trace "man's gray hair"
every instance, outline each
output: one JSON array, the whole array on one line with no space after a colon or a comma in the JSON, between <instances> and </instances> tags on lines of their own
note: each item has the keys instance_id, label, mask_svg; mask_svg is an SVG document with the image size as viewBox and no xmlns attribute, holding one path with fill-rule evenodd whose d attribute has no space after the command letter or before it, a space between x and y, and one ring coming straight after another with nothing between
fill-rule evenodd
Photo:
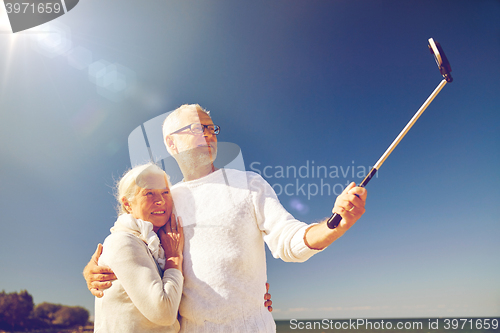
<instances>
[{"instance_id":1,"label":"man's gray hair","mask_svg":"<svg viewBox=\"0 0 500 333\"><path fill-rule=\"evenodd\" d=\"M184 104L170 113L165 119L162 126L162 130L164 143L166 146L166 142L165 138L170 134L178 129L180 125L180 119L181 115L187 111L194 110L203 112L210 116L210 111L203 108L198 104Z\"/></svg>"}]
</instances>

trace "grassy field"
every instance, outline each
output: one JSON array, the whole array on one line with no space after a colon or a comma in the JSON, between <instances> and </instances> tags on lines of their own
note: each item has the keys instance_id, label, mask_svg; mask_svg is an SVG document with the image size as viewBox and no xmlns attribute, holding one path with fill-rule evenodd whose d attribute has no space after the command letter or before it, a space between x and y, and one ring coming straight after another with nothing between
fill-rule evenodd
<instances>
[{"instance_id":1,"label":"grassy field","mask_svg":"<svg viewBox=\"0 0 500 333\"><path fill-rule=\"evenodd\" d=\"M44 329L28 331L17 331L11 333L28 333L26 332L33 333L92 333L93 331L93 326L79 326L81 327L77 327L65 329ZM0 333L7 333L4 331L0 330Z\"/></svg>"}]
</instances>

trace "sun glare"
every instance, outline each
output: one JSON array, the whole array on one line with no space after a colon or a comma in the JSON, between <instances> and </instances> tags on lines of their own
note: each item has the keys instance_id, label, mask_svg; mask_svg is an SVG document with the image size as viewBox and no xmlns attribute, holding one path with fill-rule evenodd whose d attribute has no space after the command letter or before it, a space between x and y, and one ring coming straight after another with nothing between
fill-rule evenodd
<instances>
[{"instance_id":1,"label":"sun glare","mask_svg":"<svg viewBox=\"0 0 500 333\"><path fill-rule=\"evenodd\" d=\"M3 87L8 82L9 78L10 69L15 56L14 54L16 49L20 46L28 47L30 44L30 39L33 35L40 32L37 26L24 32L13 33L11 28L9 19L4 5L4 1L0 1L0 74L0 83ZM4 89L0 90L4 92Z\"/></svg>"},{"instance_id":2,"label":"sun glare","mask_svg":"<svg viewBox=\"0 0 500 333\"><path fill-rule=\"evenodd\" d=\"M11 28L9 19L4 5L4 1L0 0L0 63L0 81L2 85L5 85L9 78L9 74L14 55L16 48L22 47L23 50L32 44L32 40L36 40L45 38L52 32L48 30L48 25L37 26L17 33L13 33Z\"/></svg>"},{"instance_id":3,"label":"sun glare","mask_svg":"<svg viewBox=\"0 0 500 333\"><path fill-rule=\"evenodd\" d=\"M1 33L8 32L12 33L11 27L10 26L10 22L8 18L6 10L5 11L4 1L0 1L1 2L0 9L0 31Z\"/></svg>"},{"instance_id":4,"label":"sun glare","mask_svg":"<svg viewBox=\"0 0 500 333\"><path fill-rule=\"evenodd\" d=\"M3 1L1 1L0 8L0 43L3 49L0 55L0 66L2 74L0 77L2 86L4 86L8 80L10 64L12 56L15 40L17 37L13 34L10 26L10 22L7 15Z\"/></svg>"}]
</instances>

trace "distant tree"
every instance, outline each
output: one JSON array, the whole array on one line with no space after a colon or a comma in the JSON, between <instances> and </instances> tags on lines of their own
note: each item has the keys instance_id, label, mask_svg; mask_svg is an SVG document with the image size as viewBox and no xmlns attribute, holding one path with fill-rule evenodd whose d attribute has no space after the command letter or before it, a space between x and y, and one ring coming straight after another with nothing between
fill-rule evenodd
<instances>
[{"instance_id":1,"label":"distant tree","mask_svg":"<svg viewBox=\"0 0 500 333\"><path fill-rule=\"evenodd\" d=\"M34 316L39 319L47 323L48 324L52 324L55 318L55 313L63 306L59 304L55 304L44 302L45 303L38 304L34 309Z\"/></svg>"},{"instance_id":2,"label":"distant tree","mask_svg":"<svg viewBox=\"0 0 500 333\"><path fill-rule=\"evenodd\" d=\"M83 326L88 322L89 316L89 312L85 308L77 306L67 306L59 304L53 304L45 302L34 307L32 296L25 290L18 293L15 292L7 294L4 290L0 294L0 330L10 331L43 328L47 328L53 326L60 327Z\"/></svg>"},{"instance_id":3,"label":"distant tree","mask_svg":"<svg viewBox=\"0 0 500 333\"><path fill-rule=\"evenodd\" d=\"M58 310L55 314L55 318L53 324L57 325L66 326L74 326L79 325L83 326L87 323L89 316L89 312L85 309L81 307L76 306L72 307L67 306L63 306L62 308Z\"/></svg>"},{"instance_id":4,"label":"distant tree","mask_svg":"<svg viewBox=\"0 0 500 333\"><path fill-rule=\"evenodd\" d=\"M15 292L7 294L3 290L0 294L0 329L8 330L19 329L25 329L30 321L29 319L34 307L32 296L25 290L21 290L20 293Z\"/></svg>"},{"instance_id":5,"label":"distant tree","mask_svg":"<svg viewBox=\"0 0 500 333\"><path fill-rule=\"evenodd\" d=\"M68 327L71 326L81 325L82 326L86 324L89 318L89 312L85 308L77 306L66 306L58 304L53 304L45 302L36 306L34 312L35 317L51 325L64 326Z\"/></svg>"}]
</instances>

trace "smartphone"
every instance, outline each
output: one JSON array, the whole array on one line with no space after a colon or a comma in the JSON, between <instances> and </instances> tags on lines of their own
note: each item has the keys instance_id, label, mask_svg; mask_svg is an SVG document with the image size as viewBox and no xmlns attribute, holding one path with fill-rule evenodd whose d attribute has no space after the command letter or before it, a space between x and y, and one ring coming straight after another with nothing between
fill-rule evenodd
<instances>
[{"instance_id":1,"label":"smartphone","mask_svg":"<svg viewBox=\"0 0 500 333\"><path fill-rule=\"evenodd\" d=\"M453 80L450 73L452 70L447 58L441 46L438 42L434 41L432 37L428 40L429 44L429 49L431 53L434 57L437 64L441 73L446 80L448 82L452 82Z\"/></svg>"}]
</instances>

